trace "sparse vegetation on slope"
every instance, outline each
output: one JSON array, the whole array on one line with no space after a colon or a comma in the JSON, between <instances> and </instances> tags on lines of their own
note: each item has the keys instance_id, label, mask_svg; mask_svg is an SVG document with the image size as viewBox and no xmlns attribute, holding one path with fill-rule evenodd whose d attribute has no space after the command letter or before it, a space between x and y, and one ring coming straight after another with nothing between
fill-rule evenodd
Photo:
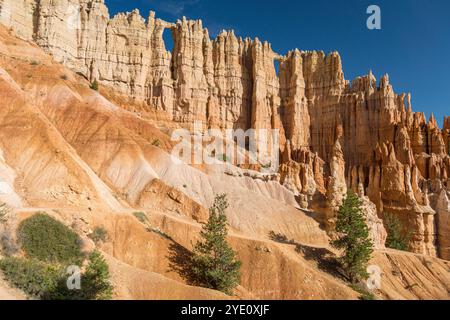
<instances>
[{"instance_id":1,"label":"sparse vegetation on slope","mask_svg":"<svg viewBox=\"0 0 450 320\"><path fill-rule=\"evenodd\" d=\"M359 299L368 301L369 300L376 300L376 298L374 294L359 284L353 284L349 286L355 291L359 293L360 295Z\"/></svg>"},{"instance_id":2,"label":"sparse vegetation on slope","mask_svg":"<svg viewBox=\"0 0 450 320\"><path fill-rule=\"evenodd\" d=\"M98 300L111 299L113 288L109 280L109 271L107 263L99 252L95 251L90 254L85 272L80 274L81 288L68 289L69 274L67 274L68 267L76 265L81 269L84 261L84 256L81 250L79 237L76 233L66 226L44 213L39 213L25 220L20 225L18 231L20 243L27 258L7 257L0 260L0 268L3 272L7 281L14 286L22 290L31 297L44 299L67 300ZM93 233L94 240L103 241L107 238L106 230L102 228L96 228Z\"/></svg>"},{"instance_id":3,"label":"sparse vegetation on slope","mask_svg":"<svg viewBox=\"0 0 450 320\"><path fill-rule=\"evenodd\" d=\"M43 298L47 300L107 300L112 299L113 287L109 280L110 277L108 265L99 251L93 251L89 256L88 265L85 272L81 276L81 290L69 290L67 286L67 280L64 276L59 278L56 285L54 286L48 291L44 293Z\"/></svg>"},{"instance_id":4,"label":"sparse vegetation on slope","mask_svg":"<svg viewBox=\"0 0 450 320\"><path fill-rule=\"evenodd\" d=\"M108 234L105 228L101 227L95 227L93 231L89 236L89 238L93 240L96 243L101 242L105 242L108 238Z\"/></svg>"},{"instance_id":5,"label":"sparse vegetation on slope","mask_svg":"<svg viewBox=\"0 0 450 320\"><path fill-rule=\"evenodd\" d=\"M134 212L133 214L136 218L137 219L142 223L144 224L148 222L148 219L145 213L143 212Z\"/></svg>"},{"instance_id":6,"label":"sparse vegetation on slope","mask_svg":"<svg viewBox=\"0 0 450 320\"><path fill-rule=\"evenodd\" d=\"M99 89L99 85L97 80L96 79L90 84L90 88L93 90L98 91Z\"/></svg>"},{"instance_id":7,"label":"sparse vegetation on slope","mask_svg":"<svg viewBox=\"0 0 450 320\"><path fill-rule=\"evenodd\" d=\"M53 291L57 286L58 280L60 277L61 271L60 267L42 262L35 259L28 259L12 257L8 257L0 260L0 268L3 272L5 279L12 285L20 289L28 295L34 298L41 298L49 291Z\"/></svg>"}]
</instances>

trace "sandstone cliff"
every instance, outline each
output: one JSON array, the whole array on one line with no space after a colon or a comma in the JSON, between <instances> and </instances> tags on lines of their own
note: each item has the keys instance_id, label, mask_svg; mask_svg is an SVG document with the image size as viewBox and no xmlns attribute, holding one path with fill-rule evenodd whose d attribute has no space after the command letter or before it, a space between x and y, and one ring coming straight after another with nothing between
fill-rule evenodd
<instances>
[{"instance_id":1,"label":"sandstone cliff","mask_svg":"<svg viewBox=\"0 0 450 320\"><path fill-rule=\"evenodd\" d=\"M414 252L449 258L446 252L448 233L448 208L442 195L449 191L450 154L450 119L446 117L443 130L439 128L433 115L428 121L422 113L413 113L410 95L395 93L386 74L378 82L371 72L350 82L345 79L339 54L334 53L292 51L283 56L273 51L269 43L254 39L241 39L231 31L223 31L213 41L200 20L192 21L185 18L173 23L157 19L152 11L146 20L137 11L110 17L103 0L0 0L0 22L13 29L18 36L36 43L53 55L54 59L86 77L90 81L97 80L102 84L145 105L146 111L157 110L167 114L168 119L189 127L196 120L202 121L205 127L255 129L280 129L283 160L280 170L280 182L296 195L301 206L320 212L328 230L332 232L334 215L346 189L352 189L375 204L378 217L382 218L385 212L396 214L413 234L411 245ZM171 32L174 42L172 53L167 50L163 38L163 32ZM384 239L384 232L375 224L375 238ZM275 60L280 64L278 75L275 68Z\"/></svg>"},{"instance_id":2,"label":"sandstone cliff","mask_svg":"<svg viewBox=\"0 0 450 320\"><path fill-rule=\"evenodd\" d=\"M357 299L359 295L335 271L336 252L329 245L329 238L316 219L321 215L299 209L299 200L303 199L305 206L313 205L328 210L338 205L347 187L345 171L344 136L343 126L336 126L336 138L330 162L332 182L325 183L325 162L306 148L296 155L291 152L290 141L285 142L283 173L293 173L285 176L295 186L304 185L316 191L313 197L299 197L278 182L258 172L224 163L194 167L171 159L170 129L179 125L163 117L155 119L126 110L141 106L124 104L122 109L110 98L113 89L101 86L101 93L90 89L88 81L57 62L35 44L18 39L4 27L0 25L0 182L9 187L10 193L0 193L0 201L8 203L12 209L4 226L12 233L22 219L42 210L71 227L79 234L86 249L99 248L107 258L117 299L220 299L228 298L218 292L190 286L183 272L183 264L198 236L215 194L228 193L231 207L226 213L230 224L229 240L243 264L241 283L235 293L234 299ZM384 234L375 204L369 202L360 183L357 189L364 202L371 231L377 246L371 262L382 269L382 288L373 292L381 299L448 299L450 276L449 262L423 255L382 249ZM107 230L107 240L96 244L88 237L97 226ZM0 281L0 298L25 298ZM438 218L447 216L448 203L443 195L436 210ZM446 228L440 228L438 241L448 239ZM272 233L280 235L280 239L271 238ZM304 160L300 164L293 157ZM448 247L444 242L440 250Z\"/></svg>"}]
</instances>

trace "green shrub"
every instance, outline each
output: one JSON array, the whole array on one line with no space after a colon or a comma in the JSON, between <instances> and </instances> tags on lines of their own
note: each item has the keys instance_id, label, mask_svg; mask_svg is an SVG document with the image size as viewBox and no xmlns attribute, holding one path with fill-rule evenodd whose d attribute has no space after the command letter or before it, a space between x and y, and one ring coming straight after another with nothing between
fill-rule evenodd
<instances>
[{"instance_id":1,"label":"green shrub","mask_svg":"<svg viewBox=\"0 0 450 320\"><path fill-rule=\"evenodd\" d=\"M112 298L113 287L109 280L110 274L108 265L102 255L97 251L95 251L90 254L89 259L89 263L85 272L82 277L82 289L84 292L84 299L89 300L108 300Z\"/></svg>"},{"instance_id":2,"label":"green shrub","mask_svg":"<svg viewBox=\"0 0 450 320\"><path fill-rule=\"evenodd\" d=\"M368 301L372 300L376 300L376 298L374 294L359 284L353 284L349 286L355 291L359 293L360 295L359 299L362 300L368 300Z\"/></svg>"},{"instance_id":3,"label":"green shrub","mask_svg":"<svg viewBox=\"0 0 450 320\"><path fill-rule=\"evenodd\" d=\"M33 259L30 260L21 258L8 257L0 260L0 268L3 272L5 279L13 286L20 289L30 296L37 298L41 298L49 291L55 290L61 273L59 268Z\"/></svg>"},{"instance_id":4,"label":"green shrub","mask_svg":"<svg viewBox=\"0 0 450 320\"><path fill-rule=\"evenodd\" d=\"M157 139L153 141L152 145L158 147L160 147L161 143L159 139Z\"/></svg>"},{"instance_id":5,"label":"green shrub","mask_svg":"<svg viewBox=\"0 0 450 320\"><path fill-rule=\"evenodd\" d=\"M223 154L218 156L218 160L222 161L223 162L228 162L229 160L226 154Z\"/></svg>"},{"instance_id":6,"label":"green shrub","mask_svg":"<svg viewBox=\"0 0 450 320\"><path fill-rule=\"evenodd\" d=\"M158 228L151 227L147 227L146 231L154 233L168 240L169 240L173 241L172 237Z\"/></svg>"},{"instance_id":7,"label":"green shrub","mask_svg":"<svg viewBox=\"0 0 450 320\"><path fill-rule=\"evenodd\" d=\"M0 268L3 272L6 280L13 286L19 288L32 297L49 300L96 300L111 299L113 288L109 280L109 269L106 262L99 252L95 251L90 254L86 270L81 276L81 290L69 290L67 286L68 276L65 269L70 265L77 265L82 266L84 258L80 248L80 242L78 236L70 229L44 213L39 213L34 216L25 220L19 225L18 234L22 247L28 258L8 257L0 260ZM93 233L93 238L102 241L108 236L104 228L96 228Z\"/></svg>"},{"instance_id":8,"label":"green shrub","mask_svg":"<svg viewBox=\"0 0 450 320\"><path fill-rule=\"evenodd\" d=\"M89 238L93 240L96 243L101 242L105 242L108 238L108 234L106 230L102 227L95 227L93 231L89 236Z\"/></svg>"},{"instance_id":9,"label":"green shrub","mask_svg":"<svg viewBox=\"0 0 450 320\"><path fill-rule=\"evenodd\" d=\"M67 281L66 277L60 277L58 280L56 285L52 287L52 289L43 294L41 298L48 300L108 300L112 298L113 288L112 284L109 281L110 274L109 273L109 268L106 262L102 256L98 251L93 251L89 257L89 262L85 272L81 276L81 289L77 290L69 290L67 287Z\"/></svg>"},{"instance_id":10,"label":"green shrub","mask_svg":"<svg viewBox=\"0 0 450 320\"><path fill-rule=\"evenodd\" d=\"M408 251L409 247L409 243L411 236L410 234L405 234L404 229L401 222L398 217L392 214L384 214L384 218L386 229L388 235L386 241L386 247L397 250Z\"/></svg>"},{"instance_id":11,"label":"green shrub","mask_svg":"<svg viewBox=\"0 0 450 320\"><path fill-rule=\"evenodd\" d=\"M210 209L210 215L208 223L204 226L201 235L201 240L195 245L191 261L192 275L198 285L212 289L221 291L227 294L231 294L232 290L239 284L241 263L237 258L236 254L227 242L227 219L224 211L228 208L228 202L225 194L216 197L214 204Z\"/></svg>"},{"instance_id":12,"label":"green shrub","mask_svg":"<svg viewBox=\"0 0 450 320\"><path fill-rule=\"evenodd\" d=\"M99 85L97 80L96 79L91 83L90 88L93 90L98 91L99 89Z\"/></svg>"},{"instance_id":13,"label":"green shrub","mask_svg":"<svg viewBox=\"0 0 450 320\"><path fill-rule=\"evenodd\" d=\"M18 232L18 240L28 257L51 263L66 263L79 264L83 257L80 246L80 239L76 233L63 224L44 213L39 213L25 220L19 225Z\"/></svg>"},{"instance_id":14,"label":"green shrub","mask_svg":"<svg viewBox=\"0 0 450 320\"><path fill-rule=\"evenodd\" d=\"M261 164L261 167L264 169L270 169L272 166L272 162L270 162L266 164Z\"/></svg>"},{"instance_id":15,"label":"green shrub","mask_svg":"<svg viewBox=\"0 0 450 320\"><path fill-rule=\"evenodd\" d=\"M144 224L148 222L148 219L145 213L143 212L134 212L133 214L141 223L145 223Z\"/></svg>"},{"instance_id":16,"label":"green shrub","mask_svg":"<svg viewBox=\"0 0 450 320\"><path fill-rule=\"evenodd\" d=\"M40 63L37 61L34 60L29 63L33 66L38 66Z\"/></svg>"},{"instance_id":17,"label":"green shrub","mask_svg":"<svg viewBox=\"0 0 450 320\"><path fill-rule=\"evenodd\" d=\"M0 268L3 272L5 279L13 286L23 291L28 295L34 298L49 300L107 300L112 298L113 287L109 280L109 268L102 255L97 251L90 253L88 265L85 272L81 276L81 290L69 290L67 286L67 277L65 270L62 266L50 264L33 259L28 259L11 257L0 260Z\"/></svg>"}]
</instances>

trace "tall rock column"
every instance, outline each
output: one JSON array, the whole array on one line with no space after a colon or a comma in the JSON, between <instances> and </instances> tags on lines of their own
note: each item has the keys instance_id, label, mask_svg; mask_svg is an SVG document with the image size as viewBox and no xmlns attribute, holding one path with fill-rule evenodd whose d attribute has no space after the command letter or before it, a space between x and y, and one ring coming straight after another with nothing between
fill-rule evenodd
<instances>
[{"instance_id":1,"label":"tall rock column","mask_svg":"<svg viewBox=\"0 0 450 320\"><path fill-rule=\"evenodd\" d=\"M444 117L443 136L446 148L446 154L450 156L450 116L448 117ZM450 177L450 172L448 172L448 177Z\"/></svg>"},{"instance_id":2,"label":"tall rock column","mask_svg":"<svg viewBox=\"0 0 450 320\"><path fill-rule=\"evenodd\" d=\"M207 121L207 107L209 91L207 81L204 72L204 31L201 20L191 21L183 17L182 21L178 21L172 32L174 41L173 60L173 67L176 83L175 93L178 100L174 110L174 120L181 122L191 123L195 120L200 121L205 125Z\"/></svg>"},{"instance_id":3,"label":"tall rock column","mask_svg":"<svg viewBox=\"0 0 450 320\"><path fill-rule=\"evenodd\" d=\"M253 88L253 74L252 41L248 38L244 40L236 37L233 31L223 31L212 43L212 54L213 66L207 69L209 73L213 72L213 89L210 95L209 112L210 126L231 129L229 128L248 130L251 126L251 119Z\"/></svg>"},{"instance_id":4,"label":"tall rock column","mask_svg":"<svg viewBox=\"0 0 450 320\"><path fill-rule=\"evenodd\" d=\"M336 224L337 214L347 194L347 187L345 173L345 162L340 140L342 138L342 134L340 134L334 145L330 159L330 175L327 190L327 196L328 202L327 209L325 213L325 224L327 232L334 232ZM342 126L338 129L342 132Z\"/></svg>"},{"instance_id":5,"label":"tall rock column","mask_svg":"<svg viewBox=\"0 0 450 320\"><path fill-rule=\"evenodd\" d=\"M255 39L252 50L253 64L253 94L252 117L252 129L266 129L275 128L276 124L279 124L279 120L278 108L280 107L279 88L279 84L274 65L276 55L272 50L270 46L267 42L261 43L259 39Z\"/></svg>"},{"instance_id":6,"label":"tall rock column","mask_svg":"<svg viewBox=\"0 0 450 320\"><path fill-rule=\"evenodd\" d=\"M300 50L296 50L288 53L287 57L281 59L280 66L280 82L281 102L284 112L283 117L283 121L286 133L286 138L291 141L293 151L300 150L309 149L310 143L310 118L305 90L306 85L303 73L303 59Z\"/></svg>"},{"instance_id":7,"label":"tall rock column","mask_svg":"<svg viewBox=\"0 0 450 320\"><path fill-rule=\"evenodd\" d=\"M439 197L436 210L437 214L437 231L438 237L439 257L443 259L450 260L450 199L450 193L444 190L443 189Z\"/></svg>"}]
</instances>

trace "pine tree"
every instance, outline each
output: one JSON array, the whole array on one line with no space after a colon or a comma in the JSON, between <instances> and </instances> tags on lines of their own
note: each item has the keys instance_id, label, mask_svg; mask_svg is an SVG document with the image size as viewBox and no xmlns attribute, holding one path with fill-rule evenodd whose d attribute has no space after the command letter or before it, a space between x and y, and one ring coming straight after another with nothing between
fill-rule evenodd
<instances>
[{"instance_id":1,"label":"pine tree","mask_svg":"<svg viewBox=\"0 0 450 320\"><path fill-rule=\"evenodd\" d=\"M339 234L338 239L331 242L332 247L343 250L343 256L341 259L342 266L346 273L349 279L353 283L368 278L367 268L367 264L370 260L373 249L373 244L369 237L369 231L362 209L362 202L354 193L350 191L339 210L336 225L336 230Z\"/></svg>"},{"instance_id":2,"label":"pine tree","mask_svg":"<svg viewBox=\"0 0 450 320\"><path fill-rule=\"evenodd\" d=\"M410 234L405 235L403 232L403 228L399 218L391 214L385 214L385 219L386 230L388 235L386 241L386 247L397 250L408 251L409 247Z\"/></svg>"},{"instance_id":3,"label":"pine tree","mask_svg":"<svg viewBox=\"0 0 450 320\"><path fill-rule=\"evenodd\" d=\"M108 265L103 257L99 251L93 251L89 257L89 263L87 267L85 272L82 277L82 287L84 294L84 300L108 300L112 298L113 287L109 281L110 274Z\"/></svg>"},{"instance_id":4,"label":"pine tree","mask_svg":"<svg viewBox=\"0 0 450 320\"><path fill-rule=\"evenodd\" d=\"M241 262L237 260L236 254L226 241L228 231L225 211L228 207L227 196L224 194L216 197L214 204L210 209L210 215L208 223L204 226L201 235L201 239L194 247L192 259L192 274L197 284L212 289L221 291L227 294L231 294L232 290L239 284Z\"/></svg>"},{"instance_id":5,"label":"pine tree","mask_svg":"<svg viewBox=\"0 0 450 320\"><path fill-rule=\"evenodd\" d=\"M108 264L107 263L99 251L96 250L89 254L88 264L85 271L81 276L81 289L77 290L78 289L70 290L67 286L67 275L65 272L56 279L57 284L52 288L43 294L41 298L45 300L111 300L114 287L109 280L110 276Z\"/></svg>"}]
</instances>

